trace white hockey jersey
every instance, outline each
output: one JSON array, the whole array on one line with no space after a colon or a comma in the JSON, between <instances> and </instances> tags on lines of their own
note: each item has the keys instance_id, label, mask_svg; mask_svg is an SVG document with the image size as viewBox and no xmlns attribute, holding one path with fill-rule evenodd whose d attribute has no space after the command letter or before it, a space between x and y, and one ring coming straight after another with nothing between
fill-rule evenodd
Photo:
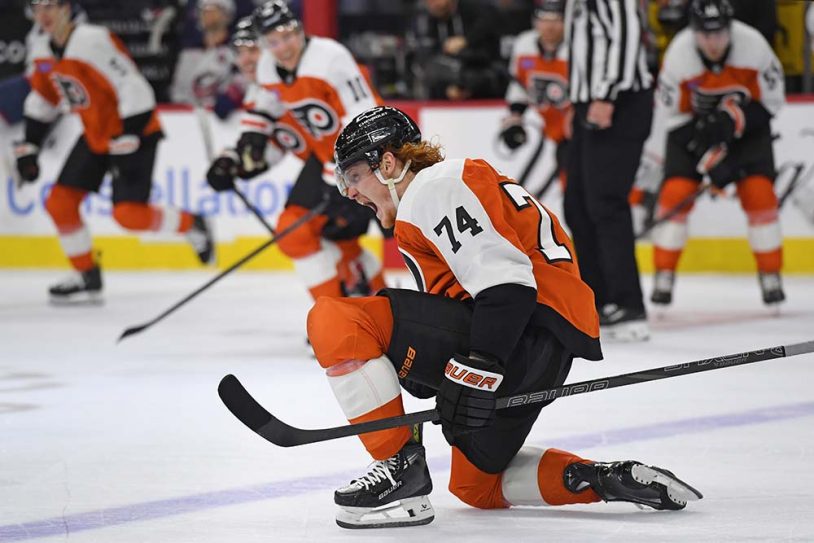
<instances>
[{"instance_id":1,"label":"white hockey jersey","mask_svg":"<svg viewBox=\"0 0 814 543\"><path fill-rule=\"evenodd\" d=\"M741 104L758 100L770 114L775 115L785 102L783 69L771 47L757 30L739 21L732 21L730 51L721 70L711 71L705 64L697 48L692 30L686 28L676 36L666 51L659 79L653 125L650 136L645 146L645 152L654 157L664 157L667 134L674 129L686 124L696 115L715 110L724 99L732 99Z\"/></svg>"},{"instance_id":2,"label":"white hockey jersey","mask_svg":"<svg viewBox=\"0 0 814 543\"><path fill-rule=\"evenodd\" d=\"M69 38L61 57L57 57L46 40L37 40L32 55L34 63L30 73L32 90L25 101L24 112L26 116L42 122L52 122L61 111L69 110L78 114L83 124L86 141L93 152L103 154L107 152L109 141L123 132L122 119L154 111L142 135L148 135L161 130L155 110L155 100L153 90L139 71L120 40L104 27L88 24L78 24Z\"/></svg>"},{"instance_id":3,"label":"white hockey jersey","mask_svg":"<svg viewBox=\"0 0 814 543\"><path fill-rule=\"evenodd\" d=\"M557 143L564 139L564 125L567 110L571 107L568 88L568 76L567 47L562 43L553 55L544 55L539 46L538 33L534 30L529 30L519 34L513 45L509 69L513 79L510 83L506 93L506 100L509 104L520 103L536 107L545 124L544 130L547 137Z\"/></svg>"},{"instance_id":4,"label":"white hockey jersey","mask_svg":"<svg viewBox=\"0 0 814 543\"><path fill-rule=\"evenodd\" d=\"M537 302L557 314L556 320L571 331L562 335L581 338L574 342L573 351L587 357L598 352L598 322L592 290L581 280L572 244L556 217L513 180L500 173L483 160L459 159L444 161L418 172L404 193L397 211L394 233L399 248L421 291L457 299L475 298L486 289L505 284L519 284L537 290Z\"/></svg>"},{"instance_id":5,"label":"white hockey jersey","mask_svg":"<svg viewBox=\"0 0 814 543\"><path fill-rule=\"evenodd\" d=\"M378 95L372 88L348 50L338 42L327 38L309 37L296 70L288 80L282 79L273 56L268 50L264 50L258 63L257 80L260 90L256 93L253 108L245 113L241 123L245 128L271 135L275 127L275 120L284 117L288 112L299 127L299 133L307 138L308 146L323 164L333 161L333 145L342 127L359 113L382 103Z\"/></svg>"}]
</instances>

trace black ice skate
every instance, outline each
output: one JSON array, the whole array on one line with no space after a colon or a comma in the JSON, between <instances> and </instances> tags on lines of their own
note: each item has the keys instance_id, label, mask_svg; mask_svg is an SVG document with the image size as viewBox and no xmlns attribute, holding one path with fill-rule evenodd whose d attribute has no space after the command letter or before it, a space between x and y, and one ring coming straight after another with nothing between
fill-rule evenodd
<instances>
[{"instance_id":1,"label":"black ice skate","mask_svg":"<svg viewBox=\"0 0 814 543\"><path fill-rule=\"evenodd\" d=\"M214 243L209 222L203 215L194 215L193 223L190 229L186 233L187 239L195 251L202 264L210 264L214 262Z\"/></svg>"},{"instance_id":2,"label":"black ice skate","mask_svg":"<svg viewBox=\"0 0 814 543\"><path fill-rule=\"evenodd\" d=\"M659 510L679 510L684 508L688 501L702 499L701 493L679 479L670 471L652 466L647 466L635 461L622 461L606 463L573 463L564 470L564 482L566 487L573 492L578 492L590 487L606 502L617 501L631 502L640 506L646 506Z\"/></svg>"},{"instance_id":3,"label":"black ice skate","mask_svg":"<svg viewBox=\"0 0 814 543\"><path fill-rule=\"evenodd\" d=\"M763 302L767 305L773 305L781 303L785 300L785 295L782 286L781 277L779 273L761 273L758 274L759 284L761 289Z\"/></svg>"},{"instance_id":4,"label":"black ice skate","mask_svg":"<svg viewBox=\"0 0 814 543\"><path fill-rule=\"evenodd\" d=\"M600 324L600 334L602 339L624 342L635 341L641 341L649 339L649 328L646 315L644 309L635 309L619 307L615 304L607 304L602 309L599 316Z\"/></svg>"},{"instance_id":5,"label":"black ice skate","mask_svg":"<svg viewBox=\"0 0 814 543\"><path fill-rule=\"evenodd\" d=\"M654 279L654 287L651 296L651 302L658 305L669 305L672 301L672 294L675 278L675 272L668 270L661 270L656 272Z\"/></svg>"},{"instance_id":6,"label":"black ice skate","mask_svg":"<svg viewBox=\"0 0 814 543\"><path fill-rule=\"evenodd\" d=\"M100 268L97 266L85 272L76 272L59 283L49 288L50 303L58 305L79 304L97 304L103 302L102 293L103 282L102 282Z\"/></svg>"},{"instance_id":7,"label":"black ice skate","mask_svg":"<svg viewBox=\"0 0 814 543\"><path fill-rule=\"evenodd\" d=\"M434 518L434 511L427 495L432 491L432 483L425 458L425 451L422 445L411 440L395 455L385 460L374 462L366 475L352 481L349 485L335 491L335 502L340 508L335 521L340 527L353 529L368 528L402 527L429 524Z\"/></svg>"}]
</instances>

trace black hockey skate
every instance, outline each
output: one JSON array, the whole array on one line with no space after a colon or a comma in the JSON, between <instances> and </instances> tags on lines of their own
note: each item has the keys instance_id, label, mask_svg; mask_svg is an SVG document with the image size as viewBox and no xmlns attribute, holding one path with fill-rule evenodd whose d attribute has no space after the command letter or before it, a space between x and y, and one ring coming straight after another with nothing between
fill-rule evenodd
<instances>
[{"instance_id":1,"label":"black hockey skate","mask_svg":"<svg viewBox=\"0 0 814 543\"><path fill-rule=\"evenodd\" d=\"M779 273L761 273L758 274L759 284L761 289L763 302L767 305L779 304L786 299L782 286L781 277Z\"/></svg>"},{"instance_id":2,"label":"black hockey skate","mask_svg":"<svg viewBox=\"0 0 814 543\"><path fill-rule=\"evenodd\" d=\"M669 305L672 301L672 294L675 278L675 272L668 270L661 270L656 272L654 279L654 287L651 296L651 302L658 305Z\"/></svg>"},{"instance_id":3,"label":"black hockey skate","mask_svg":"<svg viewBox=\"0 0 814 543\"><path fill-rule=\"evenodd\" d=\"M619 342L640 341L646 340L650 337L646 314L644 309L635 309L619 307L615 304L607 304L602 309L599 316L600 324L600 332L601 338Z\"/></svg>"},{"instance_id":4,"label":"black hockey skate","mask_svg":"<svg viewBox=\"0 0 814 543\"><path fill-rule=\"evenodd\" d=\"M432 491L432 483L425 458L425 451L422 445L411 440L395 455L385 460L374 462L366 475L354 480L348 485L335 491L335 502L340 508L335 521L340 527L352 529L416 526L430 523L434 518L434 511L427 495Z\"/></svg>"},{"instance_id":5,"label":"black hockey skate","mask_svg":"<svg viewBox=\"0 0 814 543\"><path fill-rule=\"evenodd\" d=\"M194 215L193 223L190 229L186 233L187 239L195 251L202 264L210 264L214 262L215 251L214 243L209 222L203 215Z\"/></svg>"},{"instance_id":6,"label":"black hockey skate","mask_svg":"<svg viewBox=\"0 0 814 543\"><path fill-rule=\"evenodd\" d=\"M82 304L95 304L102 303L102 289L103 285L102 281L100 268L97 266L87 271L75 273L61 282L49 288L50 303L57 305Z\"/></svg>"},{"instance_id":7,"label":"black hockey skate","mask_svg":"<svg viewBox=\"0 0 814 543\"><path fill-rule=\"evenodd\" d=\"M621 461L606 463L573 463L564 470L564 484L571 492L578 492L590 487L606 502L617 501L631 502L640 506L646 506L659 510L679 510L684 508L688 501L702 499L701 493L679 479L670 471L652 466L647 466L635 461Z\"/></svg>"}]
</instances>

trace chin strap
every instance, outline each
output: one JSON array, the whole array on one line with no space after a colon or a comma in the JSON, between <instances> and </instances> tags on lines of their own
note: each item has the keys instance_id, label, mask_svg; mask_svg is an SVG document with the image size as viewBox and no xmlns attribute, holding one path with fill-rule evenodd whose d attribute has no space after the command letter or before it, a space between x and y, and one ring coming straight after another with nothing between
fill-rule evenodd
<instances>
[{"instance_id":1,"label":"chin strap","mask_svg":"<svg viewBox=\"0 0 814 543\"><path fill-rule=\"evenodd\" d=\"M403 180L409 170L411 162L409 159L404 166L403 170L397 178L391 178L385 179L381 173L380 168L374 169L374 174L381 183L387 185L392 199L397 210L400 200L397 194L395 185Z\"/></svg>"}]
</instances>

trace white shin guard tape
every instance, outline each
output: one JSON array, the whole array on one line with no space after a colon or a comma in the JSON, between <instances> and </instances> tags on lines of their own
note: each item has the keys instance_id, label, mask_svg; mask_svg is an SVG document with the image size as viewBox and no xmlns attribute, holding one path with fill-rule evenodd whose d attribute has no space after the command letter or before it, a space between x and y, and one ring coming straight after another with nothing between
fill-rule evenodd
<instances>
[{"instance_id":1,"label":"white shin guard tape","mask_svg":"<svg viewBox=\"0 0 814 543\"><path fill-rule=\"evenodd\" d=\"M748 227L748 238L752 251L760 253L772 251L780 248L782 244L782 236L779 221L775 221L770 223L751 226Z\"/></svg>"},{"instance_id":2,"label":"white shin guard tape","mask_svg":"<svg viewBox=\"0 0 814 543\"><path fill-rule=\"evenodd\" d=\"M545 450L537 447L523 446L502 474L502 490L503 496L511 505L518 506L522 505L535 506L547 505L543 499L538 485L538 473L539 465Z\"/></svg>"},{"instance_id":3,"label":"white shin guard tape","mask_svg":"<svg viewBox=\"0 0 814 543\"><path fill-rule=\"evenodd\" d=\"M686 244L688 236L688 229L686 221L675 221L669 220L660 224L653 229L652 236L653 245L661 249L670 250L674 251L683 249Z\"/></svg>"},{"instance_id":4,"label":"white shin guard tape","mask_svg":"<svg viewBox=\"0 0 814 543\"><path fill-rule=\"evenodd\" d=\"M82 255L91 251L92 247L92 242L89 229L83 225L77 229L69 233L59 233L60 242L64 252L68 257L72 257Z\"/></svg>"},{"instance_id":5,"label":"white shin guard tape","mask_svg":"<svg viewBox=\"0 0 814 543\"><path fill-rule=\"evenodd\" d=\"M314 253L303 258L293 259L294 266L297 274L308 289L324 283L336 276L337 274L336 266L341 258L341 252L335 243L323 239L321 242L321 249Z\"/></svg>"},{"instance_id":6,"label":"white shin guard tape","mask_svg":"<svg viewBox=\"0 0 814 543\"><path fill-rule=\"evenodd\" d=\"M161 209L162 215L161 220L156 231L163 233L177 233L179 229L181 221L181 211L170 207Z\"/></svg>"},{"instance_id":7,"label":"white shin guard tape","mask_svg":"<svg viewBox=\"0 0 814 543\"><path fill-rule=\"evenodd\" d=\"M370 360L356 370L341 376L328 376L329 383L347 419L354 419L371 412L375 409L384 405L400 395L401 391L397 375L393 366L388 357L384 355L379 358Z\"/></svg>"}]
</instances>

